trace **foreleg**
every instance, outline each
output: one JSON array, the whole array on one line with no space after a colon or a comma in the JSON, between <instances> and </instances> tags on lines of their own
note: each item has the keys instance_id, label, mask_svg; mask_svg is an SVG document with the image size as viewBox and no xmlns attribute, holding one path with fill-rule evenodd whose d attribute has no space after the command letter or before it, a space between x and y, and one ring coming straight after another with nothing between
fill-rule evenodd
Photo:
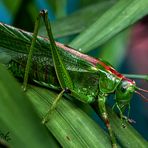
<instances>
[{"instance_id":1,"label":"foreleg","mask_svg":"<svg viewBox=\"0 0 148 148\"><path fill-rule=\"evenodd\" d=\"M106 125L107 129L108 129L112 144L112 146L113 148L117 148L117 146L115 136L112 130L109 119L108 114L107 112L105 102L106 104L107 95L106 97L104 93L103 95L98 96L98 104L100 112L100 114Z\"/></svg>"}]
</instances>

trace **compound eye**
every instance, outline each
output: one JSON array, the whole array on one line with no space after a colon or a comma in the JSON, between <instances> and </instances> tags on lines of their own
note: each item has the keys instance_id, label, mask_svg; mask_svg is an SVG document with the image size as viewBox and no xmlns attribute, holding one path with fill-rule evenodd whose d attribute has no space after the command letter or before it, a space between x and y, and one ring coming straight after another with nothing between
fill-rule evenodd
<instances>
[{"instance_id":1,"label":"compound eye","mask_svg":"<svg viewBox=\"0 0 148 148\"><path fill-rule=\"evenodd\" d=\"M124 93L126 92L126 88L122 86L121 87L121 92Z\"/></svg>"},{"instance_id":2,"label":"compound eye","mask_svg":"<svg viewBox=\"0 0 148 148\"><path fill-rule=\"evenodd\" d=\"M119 91L123 94L125 94L127 91L127 87L128 89L127 85L128 86L126 82L125 84L124 80L121 85L119 87Z\"/></svg>"}]
</instances>

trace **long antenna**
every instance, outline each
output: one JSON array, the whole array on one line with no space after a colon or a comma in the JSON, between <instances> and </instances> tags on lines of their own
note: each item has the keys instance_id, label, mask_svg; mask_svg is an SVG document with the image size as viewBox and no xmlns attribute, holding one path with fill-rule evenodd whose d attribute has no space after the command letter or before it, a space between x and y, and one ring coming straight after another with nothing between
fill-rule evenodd
<instances>
[{"instance_id":1,"label":"long antenna","mask_svg":"<svg viewBox=\"0 0 148 148\"><path fill-rule=\"evenodd\" d=\"M148 90L143 89L138 87L138 89L144 92L148 92Z\"/></svg>"},{"instance_id":2,"label":"long antenna","mask_svg":"<svg viewBox=\"0 0 148 148\"><path fill-rule=\"evenodd\" d=\"M148 90L143 89L136 86L136 90L137 89L144 92L148 92Z\"/></svg>"},{"instance_id":3,"label":"long antenna","mask_svg":"<svg viewBox=\"0 0 148 148\"><path fill-rule=\"evenodd\" d=\"M143 101L148 102L148 99L143 95L139 92L137 91L134 92L138 94L145 100Z\"/></svg>"}]
</instances>

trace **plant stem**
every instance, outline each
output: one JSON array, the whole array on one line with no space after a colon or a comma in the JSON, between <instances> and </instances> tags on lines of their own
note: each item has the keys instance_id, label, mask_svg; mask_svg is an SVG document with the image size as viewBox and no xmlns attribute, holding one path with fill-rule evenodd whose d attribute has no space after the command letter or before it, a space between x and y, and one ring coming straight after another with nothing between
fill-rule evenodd
<instances>
[{"instance_id":1,"label":"plant stem","mask_svg":"<svg viewBox=\"0 0 148 148\"><path fill-rule=\"evenodd\" d=\"M148 74L143 75L137 74L125 74L123 75L129 78L142 79L146 80L147 82L148 80Z\"/></svg>"}]
</instances>

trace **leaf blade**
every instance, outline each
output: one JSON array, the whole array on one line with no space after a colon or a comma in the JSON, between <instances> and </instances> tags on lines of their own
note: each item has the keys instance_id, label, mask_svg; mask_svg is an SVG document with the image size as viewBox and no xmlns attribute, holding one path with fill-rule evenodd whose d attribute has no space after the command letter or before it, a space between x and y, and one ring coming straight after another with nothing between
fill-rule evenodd
<instances>
[{"instance_id":1,"label":"leaf blade","mask_svg":"<svg viewBox=\"0 0 148 148\"><path fill-rule=\"evenodd\" d=\"M21 146L28 147L35 147L39 148L43 146L45 147L49 147L49 136L47 132L41 123L39 118L35 112L32 105L28 100L26 96L22 93L18 85L6 70L4 66L0 65L0 72L1 70L0 77L0 95L1 93L0 102L0 128L3 132L4 133L9 132L11 140L10 139L9 144L13 147L23 147Z\"/></svg>"},{"instance_id":2,"label":"leaf blade","mask_svg":"<svg viewBox=\"0 0 148 148\"><path fill-rule=\"evenodd\" d=\"M111 147L110 141L108 137L98 125L84 113L81 109L76 106L72 102L62 98L53 114L50 117L50 119L48 123L47 122L47 127L56 138L63 147L98 147L98 146L102 148L109 147ZM52 91L41 88L36 87L32 86L27 93L27 94L34 105L35 105L38 112L41 117L46 113L49 107L50 107L53 100L56 96Z\"/></svg>"},{"instance_id":3,"label":"leaf blade","mask_svg":"<svg viewBox=\"0 0 148 148\"><path fill-rule=\"evenodd\" d=\"M72 41L70 44L70 46L74 47L77 49L81 48L82 53L83 52L87 52L103 44L112 37L127 27L131 25L143 16L147 14L148 12L147 8L148 4L148 1L144 0L142 0L139 2L138 0L126 1L121 0L120 2L119 0L116 4L103 14L101 18L100 18L93 24L89 27Z\"/></svg>"}]
</instances>

